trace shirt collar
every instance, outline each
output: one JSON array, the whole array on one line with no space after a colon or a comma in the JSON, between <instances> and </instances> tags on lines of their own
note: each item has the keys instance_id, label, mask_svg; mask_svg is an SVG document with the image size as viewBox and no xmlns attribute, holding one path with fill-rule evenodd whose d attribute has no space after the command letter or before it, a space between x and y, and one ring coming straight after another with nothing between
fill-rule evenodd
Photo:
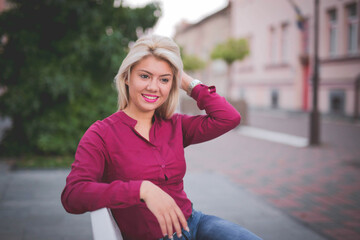
<instances>
[{"instance_id":1,"label":"shirt collar","mask_svg":"<svg viewBox=\"0 0 360 240\"><path fill-rule=\"evenodd\" d=\"M134 128L137 123L137 120L134 119L127 115L124 111L120 110L117 114L122 121L129 126L133 128ZM154 117L154 124L157 124L161 125L162 119L163 118L159 117L155 112Z\"/></svg>"},{"instance_id":2,"label":"shirt collar","mask_svg":"<svg viewBox=\"0 0 360 240\"><path fill-rule=\"evenodd\" d=\"M126 124L131 127L134 128L137 123L137 121L126 114L124 111L120 110L117 114L120 119Z\"/></svg>"}]
</instances>

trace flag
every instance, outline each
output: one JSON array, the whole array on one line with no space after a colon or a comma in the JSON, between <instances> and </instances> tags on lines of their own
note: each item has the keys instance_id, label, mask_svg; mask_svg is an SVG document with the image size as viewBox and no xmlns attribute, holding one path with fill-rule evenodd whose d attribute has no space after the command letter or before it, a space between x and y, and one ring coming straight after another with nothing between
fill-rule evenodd
<instances>
[{"instance_id":1,"label":"flag","mask_svg":"<svg viewBox=\"0 0 360 240\"><path fill-rule=\"evenodd\" d=\"M305 29L304 28L305 18L297 4L292 0L288 0L290 4L291 4L293 8L296 13L296 22L298 27L301 31Z\"/></svg>"}]
</instances>

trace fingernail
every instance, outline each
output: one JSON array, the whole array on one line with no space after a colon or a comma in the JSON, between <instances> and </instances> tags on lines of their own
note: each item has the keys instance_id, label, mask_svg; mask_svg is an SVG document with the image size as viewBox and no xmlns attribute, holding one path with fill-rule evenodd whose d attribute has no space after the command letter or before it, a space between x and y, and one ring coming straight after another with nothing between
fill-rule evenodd
<instances>
[{"instance_id":1,"label":"fingernail","mask_svg":"<svg viewBox=\"0 0 360 240\"><path fill-rule=\"evenodd\" d=\"M189 226L188 228L187 226L185 230L188 232L190 232Z\"/></svg>"},{"instance_id":2,"label":"fingernail","mask_svg":"<svg viewBox=\"0 0 360 240\"><path fill-rule=\"evenodd\" d=\"M180 234L179 233L178 238L181 238L182 236L182 234Z\"/></svg>"}]
</instances>

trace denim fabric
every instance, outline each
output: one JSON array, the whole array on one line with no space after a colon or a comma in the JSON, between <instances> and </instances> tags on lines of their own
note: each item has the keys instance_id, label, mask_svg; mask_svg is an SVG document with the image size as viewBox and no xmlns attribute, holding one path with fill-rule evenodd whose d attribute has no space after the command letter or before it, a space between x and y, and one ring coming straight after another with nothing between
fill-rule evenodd
<instances>
[{"instance_id":1,"label":"denim fabric","mask_svg":"<svg viewBox=\"0 0 360 240\"><path fill-rule=\"evenodd\" d=\"M223 219L210 215L206 215L199 211L193 210L192 214L188 220L187 220L190 233L182 229L182 237L178 238L176 234L172 235L174 240L235 240L262 240L259 237L242 227L238 225ZM166 237L160 240L167 240L170 238Z\"/></svg>"}]
</instances>

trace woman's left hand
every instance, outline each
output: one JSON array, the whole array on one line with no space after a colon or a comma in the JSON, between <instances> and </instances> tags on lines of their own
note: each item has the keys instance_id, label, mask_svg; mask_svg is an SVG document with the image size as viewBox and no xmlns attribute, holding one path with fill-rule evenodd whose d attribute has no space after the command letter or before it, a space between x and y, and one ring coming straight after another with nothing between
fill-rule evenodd
<instances>
[{"instance_id":1,"label":"woman's left hand","mask_svg":"<svg viewBox=\"0 0 360 240\"><path fill-rule=\"evenodd\" d=\"M165 236L167 235L171 239L175 229L175 231L180 239L181 235L181 227L182 227L189 232L187 222L181 210L172 197L165 192L157 186L149 181L143 181L140 188L140 198L144 200L148 208L154 215L158 221L163 234Z\"/></svg>"},{"instance_id":2,"label":"woman's left hand","mask_svg":"<svg viewBox=\"0 0 360 240\"><path fill-rule=\"evenodd\" d=\"M181 84L181 88L186 92L187 92L190 84L194 79L183 71L182 75Z\"/></svg>"}]
</instances>

